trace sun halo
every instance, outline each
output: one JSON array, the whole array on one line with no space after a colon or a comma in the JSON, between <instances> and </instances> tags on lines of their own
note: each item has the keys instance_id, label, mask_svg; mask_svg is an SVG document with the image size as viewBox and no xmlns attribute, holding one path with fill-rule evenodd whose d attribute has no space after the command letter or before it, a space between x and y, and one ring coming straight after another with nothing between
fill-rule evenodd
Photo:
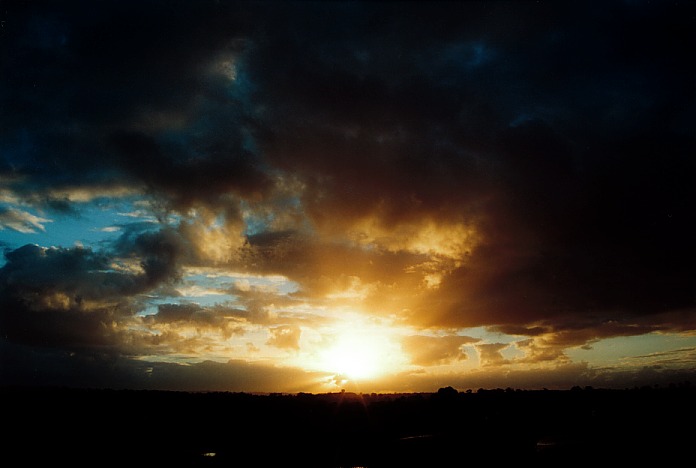
<instances>
[{"instance_id":1,"label":"sun halo","mask_svg":"<svg viewBox=\"0 0 696 468\"><path fill-rule=\"evenodd\" d=\"M387 362L391 351L388 340L375 336L371 333L362 332L356 329L341 332L336 338L334 343L322 353L322 366L328 371L336 373L354 380L363 380L377 377L388 369Z\"/></svg>"}]
</instances>

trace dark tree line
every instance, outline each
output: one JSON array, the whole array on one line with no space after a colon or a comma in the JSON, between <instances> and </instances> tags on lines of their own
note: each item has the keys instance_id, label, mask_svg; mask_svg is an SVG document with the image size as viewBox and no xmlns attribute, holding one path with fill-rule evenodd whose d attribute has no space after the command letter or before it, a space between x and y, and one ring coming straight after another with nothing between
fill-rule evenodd
<instances>
[{"instance_id":1,"label":"dark tree line","mask_svg":"<svg viewBox=\"0 0 696 468\"><path fill-rule=\"evenodd\" d=\"M157 391L4 388L1 393L5 409L2 451L4 461L17 460L27 466L67 462L72 466L90 466L117 463L139 466L294 466L317 467L362 466L374 467L401 466L427 467L462 466L487 457L493 463L533 463L543 466L601 462L633 463L678 461L687 454L694 435L690 428L696 414L696 389L686 382L662 388L649 387L621 390L607 390L575 387L568 391L496 389L460 392L448 386L431 393L395 394L356 394L348 392L313 394L192 393Z\"/></svg>"}]
</instances>

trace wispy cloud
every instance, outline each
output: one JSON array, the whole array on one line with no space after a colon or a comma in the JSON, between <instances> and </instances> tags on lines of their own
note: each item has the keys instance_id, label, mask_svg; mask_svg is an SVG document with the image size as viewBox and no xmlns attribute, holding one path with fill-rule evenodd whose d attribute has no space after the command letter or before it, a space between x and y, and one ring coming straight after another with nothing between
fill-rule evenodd
<instances>
[{"instance_id":1,"label":"wispy cloud","mask_svg":"<svg viewBox=\"0 0 696 468\"><path fill-rule=\"evenodd\" d=\"M0 230L7 229L11 229L23 233L35 233L39 231L45 231L45 227L44 224L52 222L52 220L31 214L29 212L10 207L0 207Z\"/></svg>"}]
</instances>

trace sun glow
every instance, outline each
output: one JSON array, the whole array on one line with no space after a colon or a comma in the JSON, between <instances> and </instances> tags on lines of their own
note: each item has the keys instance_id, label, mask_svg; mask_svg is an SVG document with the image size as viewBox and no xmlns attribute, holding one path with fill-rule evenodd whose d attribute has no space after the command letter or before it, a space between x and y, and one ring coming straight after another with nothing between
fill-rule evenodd
<instances>
[{"instance_id":1,"label":"sun glow","mask_svg":"<svg viewBox=\"0 0 696 468\"><path fill-rule=\"evenodd\" d=\"M362 331L358 329L350 329L338 334L335 341L327 350L322 353L322 366L327 370L355 380L360 380L374 378L385 372L389 367L389 363L394 359L394 352L391 341L370 331Z\"/></svg>"}]
</instances>

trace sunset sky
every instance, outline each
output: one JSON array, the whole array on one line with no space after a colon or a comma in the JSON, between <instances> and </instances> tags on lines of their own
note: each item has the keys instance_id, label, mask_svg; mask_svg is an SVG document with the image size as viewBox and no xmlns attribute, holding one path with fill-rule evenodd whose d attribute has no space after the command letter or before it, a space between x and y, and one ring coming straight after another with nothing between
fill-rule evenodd
<instances>
[{"instance_id":1,"label":"sunset sky","mask_svg":"<svg viewBox=\"0 0 696 468\"><path fill-rule=\"evenodd\" d=\"M24 1L0 4L0 249L0 383L27 385L261 392L421 392L452 385L455 389L609 387L662 384L696 378L696 41L696 2L438 2Z\"/></svg>"}]
</instances>

